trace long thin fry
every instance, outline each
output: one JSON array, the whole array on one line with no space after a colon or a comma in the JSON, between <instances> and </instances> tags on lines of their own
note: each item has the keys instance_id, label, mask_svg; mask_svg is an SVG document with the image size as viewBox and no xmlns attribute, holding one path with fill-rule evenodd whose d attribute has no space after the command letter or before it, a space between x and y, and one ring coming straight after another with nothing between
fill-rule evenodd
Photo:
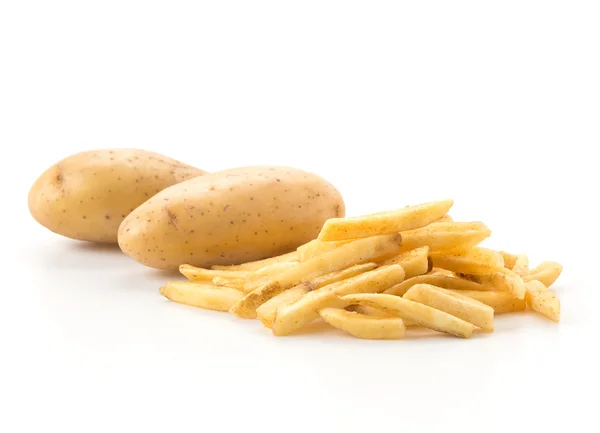
<instances>
[{"instance_id":1,"label":"long thin fry","mask_svg":"<svg viewBox=\"0 0 600 433\"><path fill-rule=\"evenodd\" d=\"M319 314L327 323L336 328L346 332L358 338L367 339L400 339L404 337L405 327L401 318L397 317L383 317L371 316L358 313L352 312L337 308L325 308L319 310Z\"/></svg>"},{"instance_id":2,"label":"long thin fry","mask_svg":"<svg viewBox=\"0 0 600 433\"><path fill-rule=\"evenodd\" d=\"M526 303L524 299L519 299L515 297L511 293L502 291L481 291L459 290L452 290L456 293L462 294L463 296L467 296L492 307L495 314L499 314L524 311L526 308Z\"/></svg>"},{"instance_id":3,"label":"long thin fry","mask_svg":"<svg viewBox=\"0 0 600 433\"><path fill-rule=\"evenodd\" d=\"M180 303L201 308L219 311L228 311L230 307L244 295L237 290L225 287L216 287L209 284L201 284L190 282L172 282L160 288L160 293L170 300Z\"/></svg>"},{"instance_id":4,"label":"long thin fry","mask_svg":"<svg viewBox=\"0 0 600 433\"><path fill-rule=\"evenodd\" d=\"M292 251L292 252L269 258L252 262L249 262L238 265L229 265L225 266L217 265L211 267L211 269L216 270L223 270L236 271L240 270L247 271L254 271L276 263L291 262L298 261L298 251Z\"/></svg>"},{"instance_id":5,"label":"long thin fry","mask_svg":"<svg viewBox=\"0 0 600 433\"><path fill-rule=\"evenodd\" d=\"M494 289L494 287L460 278L452 277L440 274L427 274L410 278L392 287L383 293L399 296L402 296L412 287L417 284L429 284L447 289L464 290L489 291Z\"/></svg>"}]
</instances>

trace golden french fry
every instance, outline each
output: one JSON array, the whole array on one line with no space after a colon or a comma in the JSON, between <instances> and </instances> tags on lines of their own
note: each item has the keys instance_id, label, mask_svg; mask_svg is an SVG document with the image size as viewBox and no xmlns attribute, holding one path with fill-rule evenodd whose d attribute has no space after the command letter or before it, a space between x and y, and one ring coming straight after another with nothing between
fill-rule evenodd
<instances>
[{"instance_id":1,"label":"golden french fry","mask_svg":"<svg viewBox=\"0 0 600 433\"><path fill-rule=\"evenodd\" d=\"M530 273L523 278L527 282L536 280L541 282L544 286L549 287L553 284L560 275L562 271L562 265L556 262L551 262L547 261L542 263L537 267L529 272Z\"/></svg>"},{"instance_id":2,"label":"golden french fry","mask_svg":"<svg viewBox=\"0 0 600 433\"><path fill-rule=\"evenodd\" d=\"M294 303L278 308L273 324L273 334L277 336L288 335L310 322L318 318L318 310L327 307L345 307L344 303L340 301L337 295L343 295L351 293L379 293L404 279L404 271L399 265L390 265L381 267L345 280L311 291Z\"/></svg>"},{"instance_id":3,"label":"golden french fry","mask_svg":"<svg viewBox=\"0 0 600 433\"><path fill-rule=\"evenodd\" d=\"M454 221L452 217L448 214L447 214L438 220L436 221L439 222L452 222Z\"/></svg>"},{"instance_id":4,"label":"golden french fry","mask_svg":"<svg viewBox=\"0 0 600 433\"><path fill-rule=\"evenodd\" d=\"M347 218L333 218L326 221L318 237L319 241L332 241L361 238L382 235L388 235L425 226L442 218L453 205L453 200L444 200L442 201L426 203L401 209L363 216Z\"/></svg>"},{"instance_id":5,"label":"golden french fry","mask_svg":"<svg viewBox=\"0 0 600 433\"><path fill-rule=\"evenodd\" d=\"M357 265L338 271L333 272L306 282L287 290L272 298L257 308L257 316L263 323L267 327L271 327L277 310L281 306L290 304L294 302L310 291L347 279L371 270L378 266L373 263L366 263Z\"/></svg>"},{"instance_id":6,"label":"golden french fry","mask_svg":"<svg viewBox=\"0 0 600 433\"><path fill-rule=\"evenodd\" d=\"M443 275L451 277L456 277L457 275L455 272L448 270L440 268L433 267L429 273L432 274Z\"/></svg>"},{"instance_id":7,"label":"golden french fry","mask_svg":"<svg viewBox=\"0 0 600 433\"><path fill-rule=\"evenodd\" d=\"M231 279L242 279L247 276L247 272L243 271L230 271L214 270L195 267L187 264L183 264L179 266L179 271L187 278L192 281L212 281L214 277L219 277Z\"/></svg>"},{"instance_id":8,"label":"golden french fry","mask_svg":"<svg viewBox=\"0 0 600 433\"><path fill-rule=\"evenodd\" d=\"M329 324L334 327L350 334L358 338L367 339L400 339L404 337L405 331L404 323L400 317L385 317L371 316L345 310L338 308L324 308L319 311L319 315Z\"/></svg>"},{"instance_id":9,"label":"golden french fry","mask_svg":"<svg viewBox=\"0 0 600 433\"><path fill-rule=\"evenodd\" d=\"M256 309L257 316L261 321L265 327L271 328L277 311L280 307L294 303L308 293L311 291L303 285L300 285L289 289L270 299Z\"/></svg>"},{"instance_id":10,"label":"golden french fry","mask_svg":"<svg viewBox=\"0 0 600 433\"><path fill-rule=\"evenodd\" d=\"M461 295L457 292L453 292L428 284L417 284L407 291L403 298L424 304L457 317L483 329L490 331L494 330L494 312L493 308L472 298Z\"/></svg>"},{"instance_id":11,"label":"golden french fry","mask_svg":"<svg viewBox=\"0 0 600 433\"><path fill-rule=\"evenodd\" d=\"M486 291L494 290L494 287L460 278L452 277L441 274L435 274L431 273L410 278L392 287L383 293L399 296L403 296L412 286L419 284L428 284L446 289Z\"/></svg>"},{"instance_id":12,"label":"golden french fry","mask_svg":"<svg viewBox=\"0 0 600 433\"><path fill-rule=\"evenodd\" d=\"M210 268L214 270L237 271L241 270L244 271L255 271L275 263L290 262L298 261L298 255L297 251L292 251L292 252L269 258L252 262L249 262L238 265L228 265L224 266L218 265L213 266Z\"/></svg>"},{"instance_id":13,"label":"golden french fry","mask_svg":"<svg viewBox=\"0 0 600 433\"><path fill-rule=\"evenodd\" d=\"M403 239L403 245L401 251L407 251L424 246L428 246L431 251L438 251L451 250L459 248L464 249L473 247L479 244L486 238L490 236L491 231L487 230L475 230L459 231L455 232L451 231L445 231L429 230L435 223L428 226L412 231L402 233Z\"/></svg>"},{"instance_id":14,"label":"golden french fry","mask_svg":"<svg viewBox=\"0 0 600 433\"><path fill-rule=\"evenodd\" d=\"M349 267L356 264L365 263L395 254L399 251L401 244L401 238L399 234L379 236L362 239L343 245L336 249L299 264L277 275L267 284L249 293L230 309L232 313L245 318L256 318L256 308L271 298L291 287L329 273Z\"/></svg>"},{"instance_id":15,"label":"golden french fry","mask_svg":"<svg viewBox=\"0 0 600 433\"><path fill-rule=\"evenodd\" d=\"M431 252L430 256L433 262L433 266L450 270L459 273L482 275L490 274L504 268L503 259L501 255L495 251L483 248L477 247L466 251L449 253L447 252Z\"/></svg>"},{"instance_id":16,"label":"golden french fry","mask_svg":"<svg viewBox=\"0 0 600 433\"><path fill-rule=\"evenodd\" d=\"M252 272L247 275L244 282L244 292L248 293L266 284L275 276L295 266L299 262L282 262L280 263L276 263Z\"/></svg>"},{"instance_id":17,"label":"golden french fry","mask_svg":"<svg viewBox=\"0 0 600 433\"><path fill-rule=\"evenodd\" d=\"M298 247L299 261L303 262L315 257L326 252L332 251L340 246L353 241L353 240L336 241L324 242L317 239Z\"/></svg>"},{"instance_id":18,"label":"golden french fry","mask_svg":"<svg viewBox=\"0 0 600 433\"><path fill-rule=\"evenodd\" d=\"M499 272L495 272L489 275L477 275L461 274L461 276L473 281L486 285L492 286L495 290L505 291L510 293L518 299L524 299L525 295L525 282L520 276L511 270L503 267Z\"/></svg>"},{"instance_id":19,"label":"golden french fry","mask_svg":"<svg viewBox=\"0 0 600 433\"><path fill-rule=\"evenodd\" d=\"M505 267L512 270L518 258L517 255L513 254L503 251L499 251L499 253L503 258Z\"/></svg>"},{"instance_id":20,"label":"golden french fry","mask_svg":"<svg viewBox=\"0 0 600 433\"><path fill-rule=\"evenodd\" d=\"M538 280L533 280L526 283L526 300L531 309L556 322L560 322L560 302L555 293Z\"/></svg>"},{"instance_id":21,"label":"golden french fry","mask_svg":"<svg viewBox=\"0 0 600 433\"><path fill-rule=\"evenodd\" d=\"M467 296L492 307L495 314L524 311L526 308L526 303L524 299L518 299L508 292L502 291L483 291L461 290L452 290L456 293L464 295L462 296Z\"/></svg>"},{"instance_id":22,"label":"golden french fry","mask_svg":"<svg viewBox=\"0 0 600 433\"><path fill-rule=\"evenodd\" d=\"M445 332L463 338L470 338L472 334L474 326L470 323L444 312L420 303L392 295L362 293L364 294L354 294L343 296L340 299L348 304L357 304L370 306L391 314L414 321L417 324L441 332Z\"/></svg>"},{"instance_id":23,"label":"golden french fry","mask_svg":"<svg viewBox=\"0 0 600 433\"><path fill-rule=\"evenodd\" d=\"M184 282L172 282L160 288L160 293L170 300L180 303L196 307L218 311L228 311L232 305L239 301L243 295L240 291L226 287L218 287L208 284L202 284L186 281Z\"/></svg>"},{"instance_id":24,"label":"golden french fry","mask_svg":"<svg viewBox=\"0 0 600 433\"><path fill-rule=\"evenodd\" d=\"M397 317L393 315L372 307L365 305L351 305L347 307L346 306L346 310L370 316L381 317ZM405 326L419 326L415 322L409 319L402 318L403 322Z\"/></svg>"},{"instance_id":25,"label":"golden french fry","mask_svg":"<svg viewBox=\"0 0 600 433\"><path fill-rule=\"evenodd\" d=\"M426 246L414 250L405 252L382 262L382 265L398 264L405 270L406 278L410 278L419 275L427 273L430 269L431 264L428 257L429 252L429 248Z\"/></svg>"},{"instance_id":26,"label":"golden french fry","mask_svg":"<svg viewBox=\"0 0 600 433\"><path fill-rule=\"evenodd\" d=\"M216 277L211 281L215 286L222 287L227 287L235 289L244 292L244 279L232 279L220 277Z\"/></svg>"},{"instance_id":27,"label":"golden french fry","mask_svg":"<svg viewBox=\"0 0 600 433\"><path fill-rule=\"evenodd\" d=\"M521 277L524 277L529 274L529 263L528 256L524 254L520 254L516 256L516 260L511 270Z\"/></svg>"}]
</instances>

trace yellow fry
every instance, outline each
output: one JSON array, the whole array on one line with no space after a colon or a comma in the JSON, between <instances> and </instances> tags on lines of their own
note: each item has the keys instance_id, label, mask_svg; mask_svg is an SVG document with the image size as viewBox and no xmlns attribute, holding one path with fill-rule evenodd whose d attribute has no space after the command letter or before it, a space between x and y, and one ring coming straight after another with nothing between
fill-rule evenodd
<instances>
[{"instance_id":1,"label":"yellow fry","mask_svg":"<svg viewBox=\"0 0 600 433\"><path fill-rule=\"evenodd\" d=\"M426 203L401 209L363 216L347 218L333 218L326 221L318 237L319 241L332 241L361 238L380 235L387 235L426 226L444 216L454 203L451 199L442 201Z\"/></svg>"},{"instance_id":2,"label":"yellow fry","mask_svg":"<svg viewBox=\"0 0 600 433\"><path fill-rule=\"evenodd\" d=\"M212 281L216 277L221 277L231 279L242 279L247 276L247 272L243 271L230 271L214 270L195 267L187 264L183 264L179 266L179 271L187 278L192 281Z\"/></svg>"},{"instance_id":3,"label":"yellow fry","mask_svg":"<svg viewBox=\"0 0 600 433\"><path fill-rule=\"evenodd\" d=\"M257 308L256 312L258 317L265 327L271 328L278 308L294 303L310 291L302 285L290 289L272 298Z\"/></svg>"},{"instance_id":4,"label":"yellow fry","mask_svg":"<svg viewBox=\"0 0 600 433\"><path fill-rule=\"evenodd\" d=\"M433 266L450 270L454 272L461 273L481 275L490 274L500 270L504 267L502 255L492 250L476 247L466 251L449 253L445 252L431 252L430 256L433 262Z\"/></svg>"},{"instance_id":5,"label":"yellow fry","mask_svg":"<svg viewBox=\"0 0 600 433\"><path fill-rule=\"evenodd\" d=\"M503 251L499 251L499 253L503 258L505 267L512 270L517 260L517 255L513 254Z\"/></svg>"},{"instance_id":6,"label":"yellow fry","mask_svg":"<svg viewBox=\"0 0 600 433\"><path fill-rule=\"evenodd\" d=\"M431 263L429 260L429 248L425 246L417 249L405 252L382 262L382 265L398 264L405 270L406 278L410 278L415 276L424 274L431 270Z\"/></svg>"},{"instance_id":7,"label":"yellow fry","mask_svg":"<svg viewBox=\"0 0 600 433\"><path fill-rule=\"evenodd\" d=\"M393 315L372 307L365 305L351 305L346 308L346 310L370 316L381 317L397 317ZM418 326L415 322L405 318L402 319L405 326Z\"/></svg>"},{"instance_id":8,"label":"yellow fry","mask_svg":"<svg viewBox=\"0 0 600 433\"><path fill-rule=\"evenodd\" d=\"M298 255L297 251L292 251L292 252L269 258L252 262L249 262L238 265L229 265L225 266L217 265L211 267L211 269L216 270L236 271L240 270L245 271L254 271L276 263L289 262L298 261Z\"/></svg>"},{"instance_id":9,"label":"yellow fry","mask_svg":"<svg viewBox=\"0 0 600 433\"><path fill-rule=\"evenodd\" d=\"M530 271L524 278L525 282L537 280L541 282L544 286L549 287L553 284L560 275L562 271L562 265L556 262L548 262L550 261L541 263L537 268Z\"/></svg>"},{"instance_id":10,"label":"yellow fry","mask_svg":"<svg viewBox=\"0 0 600 433\"><path fill-rule=\"evenodd\" d=\"M455 316L483 329L490 331L494 330L494 311L492 307L466 296L461 295L457 292L453 292L428 284L417 284L408 290L404 296L404 299L415 301Z\"/></svg>"},{"instance_id":11,"label":"yellow fry","mask_svg":"<svg viewBox=\"0 0 600 433\"><path fill-rule=\"evenodd\" d=\"M295 266L299 262L283 262L281 263L276 263L252 272L247 275L244 282L244 292L248 293L259 287L260 287L266 284L275 276Z\"/></svg>"},{"instance_id":12,"label":"yellow fry","mask_svg":"<svg viewBox=\"0 0 600 433\"><path fill-rule=\"evenodd\" d=\"M392 287L383 293L399 296L403 296L412 286L419 284L428 284L447 289L462 290L466 290L487 291L494 290L494 287L460 278L452 277L440 274L426 274L410 278Z\"/></svg>"},{"instance_id":13,"label":"yellow fry","mask_svg":"<svg viewBox=\"0 0 600 433\"><path fill-rule=\"evenodd\" d=\"M394 235L380 236L362 239L343 245L336 249L299 264L277 275L267 284L249 293L230 309L232 313L245 318L256 318L256 308L271 298L291 287L329 273L340 270L354 265L368 262L379 258L392 256L399 251L401 244L401 237L398 233Z\"/></svg>"},{"instance_id":14,"label":"yellow fry","mask_svg":"<svg viewBox=\"0 0 600 433\"><path fill-rule=\"evenodd\" d=\"M445 332L463 338L470 338L472 334L474 326L470 323L442 311L433 308L423 304L408 300L398 296L383 294L351 294L340 298L348 304L357 304L370 306L391 314L414 321L417 324L441 332Z\"/></svg>"},{"instance_id":15,"label":"yellow fry","mask_svg":"<svg viewBox=\"0 0 600 433\"><path fill-rule=\"evenodd\" d=\"M518 299L524 299L525 295L525 282L520 276L511 270L504 268L499 272L495 272L489 275L474 275L462 274L460 275L472 281L491 286L497 290L509 292Z\"/></svg>"},{"instance_id":16,"label":"yellow fry","mask_svg":"<svg viewBox=\"0 0 600 433\"><path fill-rule=\"evenodd\" d=\"M544 284L537 280L533 280L526 283L526 300L531 309L556 322L560 322L560 301L554 292L544 286Z\"/></svg>"},{"instance_id":17,"label":"yellow fry","mask_svg":"<svg viewBox=\"0 0 600 433\"><path fill-rule=\"evenodd\" d=\"M524 254L520 254L516 256L516 260L511 270L521 277L524 277L529 274L529 263L528 256Z\"/></svg>"},{"instance_id":18,"label":"yellow fry","mask_svg":"<svg viewBox=\"0 0 600 433\"><path fill-rule=\"evenodd\" d=\"M367 339L400 339L404 337L405 331L405 327L401 318L397 317L385 317L371 316L345 310L338 308L324 308L319 310L319 314L326 322L332 326L358 338Z\"/></svg>"},{"instance_id":19,"label":"yellow fry","mask_svg":"<svg viewBox=\"0 0 600 433\"><path fill-rule=\"evenodd\" d=\"M228 311L232 305L240 300L243 294L237 290L226 287L216 287L209 284L201 284L190 282L172 282L160 288L160 293L167 298L176 302L196 307L218 311Z\"/></svg>"},{"instance_id":20,"label":"yellow fry","mask_svg":"<svg viewBox=\"0 0 600 433\"><path fill-rule=\"evenodd\" d=\"M492 307L495 314L499 314L523 311L526 309L526 303L524 299L518 299L508 292L500 291L482 291L460 290L452 290L456 293L464 295L462 296L467 296Z\"/></svg>"},{"instance_id":21,"label":"yellow fry","mask_svg":"<svg viewBox=\"0 0 600 433\"><path fill-rule=\"evenodd\" d=\"M232 279L220 277L216 277L211 281L215 286L222 287L227 287L235 289L243 292L244 288L244 279Z\"/></svg>"},{"instance_id":22,"label":"yellow fry","mask_svg":"<svg viewBox=\"0 0 600 433\"><path fill-rule=\"evenodd\" d=\"M318 240L314 240L299 247L298 246L299 261L303 262L315 257L326 252L332 251L340 246L352 241L354 240L334 241L329 242L325 242Z\"/></svg>"},{"instance_id":23,"label":"yellow fry","mask_svg":"<svg viewBox=\"0 0 600 433\"><path fill-rule=\"evenodd\" d=\"M490 236L491 231L487 230L471 230L454 232L450 231L427 231L433 224L416 231L402 233L403 239L402 251L406 251L427 245L431 251L439 251L450 250L460 248L462 249L471 248L479 244L486 238Z\"/></svg>"},{"instance_id":24,"label":"yellow fry","mask_svg":"<svg viewBox=\"0 0 600 433\"><path fill-rule=\"evenodd\" d=\"M452 222L454 221L452 217L448 214L447 214L438 220L436 221L439 222Z\"/></svg>"},{"instance_id":25,"label":"yellow fry","mask_svg":"<svg viewBox=\"0 0 600 433\"><path fill-rule=\"evenodd\" d=\"M277 336L288 335L305 325L318 318L318 310L327 307L345 307L344 303L340 301L337 295L343 295L351 293L379 293L400 281L404 279L404 271L399 265L390 265L369 271L337 283L331 284L310 292L294 303L278 308L273 324L273 334Z\"/></svg>"}]
</instances>

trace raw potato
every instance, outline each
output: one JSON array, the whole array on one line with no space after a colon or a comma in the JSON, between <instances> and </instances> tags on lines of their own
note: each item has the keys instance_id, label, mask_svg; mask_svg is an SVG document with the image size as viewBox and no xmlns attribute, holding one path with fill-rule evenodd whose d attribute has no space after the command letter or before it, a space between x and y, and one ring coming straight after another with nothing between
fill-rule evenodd
<instances>
[{"instance_id":1,"label":"raw potato","mask_svg":"<svg viewBox=\"0 0 600 433\"><path fill-rule=\"evenodd\" d=\"M404 337L405 331L405 327L401 318L397 317L389 317L371 316L336 308L326 308L319 310L319 314L327 323L336 328L346 332L358 338L367 339L400 339Z\"/></svg>"},{"instance_id":2,"label":"raw potato","mask_svg":"<svg viewBox=\"0 0 600 433\"><path fill-rule=\"evenodd\" d=\"M442 218L453 205L453 200L442 200L444 201L432 202L403 208L397 210L381 212L376 214L349 218L332 218L326 222L318 237L319 241L332 241L361 238L379 235L391 234L423 227Z\"/></svg>"},{"instance_id":3,"label":"raw potato","mask_svg":"<svg viewBox=\"0 0 600 433\"><path fill-rule=\"evenodd\" d=\"M316 237L325 221L330 218L344 216L345 208L341 195L332 185L316 175L293 168L279 167L245 167L220 172L196 178L168 188L141 205L124 220L119 230L119 245L124 252L144 265L162 269L176 269L182 262L201 267L236 264L265 258L288 252Z\"/></svg>"},{"instance_id":4,"label":"raw potato","mask_svg":"<svg viewBox=\"0 0 600 433\"><path fill-rule=\"evenodd\" d=\"M526 303L524 299L518 299L508 292L496 291L483 291L461 290L450 290L456 293L472 298L493 308L495 314L499 314L524 311L526 308Z\"/></svg>"},{"instance_id":5,"label":"raw potato","mask_svg":"<svg viewBox=\"0 0 600 433\"><path fill-rule=\"evenodd\" d=\"M201 170L159 154L143 150L129 149L105 149L78 153L66 158L49 168L36 180L29 193L28 203L31 214L39 223L54 232L73 239L104 243L116 243L119 226L126 216L149 198L168 187L207 173Z\"/></svg>"},{"instance_id":6,"label":"raw potato","mask_svg":"<svg viewBox=\"0 0 600 433\"><path fill-rule=\"evenodd\" d=\"M445 312L468 322L485 330L493 331L494 327L494 309L491 307L472 298L441 288L427 284L417 284L407 291L403 298L427 305L438 310Z\"/></svg>"},{"instance_id":7,"label":"raw potato","mask_svg":"<svg viewBox=\"0 0 600 433\"><path fill-rule=\"evenodd\" d=\"M240 291L226 287L217 287L204 283L195 283L187 281L185 282L172 282L160 288L160 293L170 300L192 306L218 311L228 311L231 306L240 299L243 295Z\"/></svg>"}]
</instances>

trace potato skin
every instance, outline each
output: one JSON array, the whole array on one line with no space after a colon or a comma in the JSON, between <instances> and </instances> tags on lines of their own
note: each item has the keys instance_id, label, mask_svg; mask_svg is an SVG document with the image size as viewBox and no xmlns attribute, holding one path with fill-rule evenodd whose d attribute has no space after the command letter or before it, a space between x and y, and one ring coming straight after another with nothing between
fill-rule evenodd
<instances>
[{"instance_id":1,"label":"potato skin","mask_svg":"<svg viewBox=\"0 0 600 433\"><path fill-rule=\"evenodd\" d=\"M28 202L30 213L42 225L54 232L73 239L105 243L117 243L118 226L130 212L149 198L165 188L188 179L204 174L205 172L162 155L148 151L132 149L105 149L79 153L68 157L49 168L36 180L29 193Z\"/></svg>"},{"instance_id":2,"label":"potato skin","mask_svg":"<svg viewBox=\"0 0 600 433\"><path fill-rule=\"evenodd\" d=\"M184 263L202 267L215 265L234 264L257 260L285 253L316 237L327 218L345 216L345 205L339 192L328 182L316 175L293 168L281 167L255 166L232 169L196 178L168 188L155 196L132 212L123 222L119 230L119 245L124 252L141 263L154 268L173 269Z\"/></svg>"}]
</instances>

